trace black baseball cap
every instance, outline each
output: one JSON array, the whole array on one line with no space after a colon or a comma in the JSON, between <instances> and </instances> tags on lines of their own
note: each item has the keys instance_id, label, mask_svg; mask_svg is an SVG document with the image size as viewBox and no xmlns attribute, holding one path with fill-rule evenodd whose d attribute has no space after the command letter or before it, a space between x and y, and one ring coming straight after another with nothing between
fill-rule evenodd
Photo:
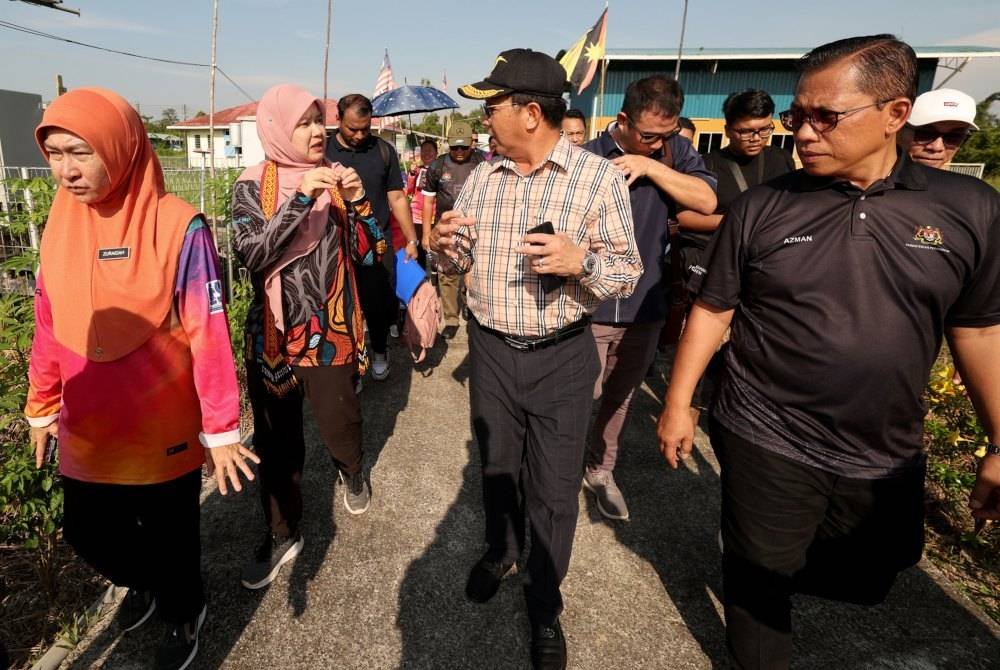
<instances>
[{"instance_id":1,"label":"black baseball cap","mask_svg":"<svg viewBox=\"0 0 1000 670\"><path fill-rule=\"evenodd\" d=\"M560 97L570 89L565 69L552 57L540 52L518 48L502 52L495 61L492 72L481 82L460 86L458 91L463 97L482 100L512 93L522 93L541 96Z\"/></svg>"}]
</instances>

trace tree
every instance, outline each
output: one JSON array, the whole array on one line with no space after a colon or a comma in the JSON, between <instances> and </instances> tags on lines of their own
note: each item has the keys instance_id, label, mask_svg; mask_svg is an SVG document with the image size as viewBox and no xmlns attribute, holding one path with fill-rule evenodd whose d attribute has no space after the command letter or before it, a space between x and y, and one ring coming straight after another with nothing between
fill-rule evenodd
<instances>
[{"instance_id":1,"label":"tree","mask_svg":"<svg viewBox=\"0 0 1000 670\"><path fill-rule=\"evenodd\" d=\"M415 124L413 129L417 131L439 136L442 135L442 129L440 116L436 113L427 113L419 123Z\"/></svg>"},{"instance_id":2,"label":"tree","mask_svg":"<svg viewBox=\"0 0 1000 670\"><path fill-rule=\"evenodd\" d=\"M994 102L1000 101L1000 92L995 92L977 104L976 124L981 130L972 134L955 157L955 162L985 163L985 176L992 177L1000 176L1000 120L997 116L990 113L989 109Z\"/></svg>"},{"instance_id":3,"label":"tree","mask_svg":"<svg viewBox=\"0 0 1000 670\"><path fill-rule=\"evenodd\" d=\"M164 128L171 125L174 125L180 121L175 108L165 108L162 113L160 123Z\"/></svg>"}]
</instances>

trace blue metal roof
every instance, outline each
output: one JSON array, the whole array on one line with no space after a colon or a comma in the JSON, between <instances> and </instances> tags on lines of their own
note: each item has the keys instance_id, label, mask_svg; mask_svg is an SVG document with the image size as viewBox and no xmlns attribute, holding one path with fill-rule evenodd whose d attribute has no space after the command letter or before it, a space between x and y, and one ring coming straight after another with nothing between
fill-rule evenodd
<instances>
[{"instance_id":1,"label":"blue metal roof","mask_svg":"<svg viewBox=\"0 0 1000 670\"><path fill-rule=\"evenodd\" d=\"M786 109L791 105L799 74L791 62L777 63L758 60L735 62L731 60L718 63L717 67L710 62L691 60L682 62L680 81L685 94L683 115L692 118L722 118L722 103L730 93L751 88L766 90L771 96L778 111ZM666 65L665 60L611 61L606 73L603 106L604 116L614 116L623 105L625 88L633 81L654 74L673 76L673 64ZM587 116L600 115L600 100L593 104L599 88L599 77L595 79L581 95L571 94L570 106L580 109ZM918 94L932 88L936 68L934 60L921 60L919 69Z\"/></svg>"},{"instance_id":2,"label":"blue metal roof","mask_svg":"<svg viewBox=\"0 0 1000 670\"><path fill-rule=\"evenodd\" d=\"M682 60L773 60L798 59L811 49L796 47L764 48L716 48L691 47L683 49ZM1000 57L1000 48L981 46L929 46L927 47L913 47L919 58L963 58ZM610 61L623 60L676 60L678 50L667 48L636 48L610 49L606 49L606 59Z\"/></svg>"}]
</instances>

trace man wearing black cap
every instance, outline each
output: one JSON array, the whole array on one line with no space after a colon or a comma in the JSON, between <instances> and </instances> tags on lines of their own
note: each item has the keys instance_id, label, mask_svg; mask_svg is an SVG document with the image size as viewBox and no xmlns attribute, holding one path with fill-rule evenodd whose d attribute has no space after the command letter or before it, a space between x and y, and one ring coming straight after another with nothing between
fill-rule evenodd
<instances>
[{"instance_id":1,"label":"man wearing black cap","mask_svg":"<svg viewBox=\"0 0 1000 670\"><path fill-rule=\"evenodd\" d=\"M531 549L526 561L525 595L532 626L531 655L534 668L559 669L566 667L566 647L558 618L563 608L559 586L567 571L577 519L585 437L594 386L600 367L588 317L601 300L631 294L642 272L624 175L604 159L571 145L559 132L565 106L561 96L566 89L566 71L550 56L524 49L513 49L498 55L491 74L482 82L459 88L460 95L484 101L484 119L502 157L481 165L469 176L451 212L444 212L430 239L440 271L466 273L468 287L471 415L482 460L487 551L470 573L465 591L470 599L482 603L492 597L520 554L525 541L525 512L530 523Z\"/></svg>"}]
</instances>

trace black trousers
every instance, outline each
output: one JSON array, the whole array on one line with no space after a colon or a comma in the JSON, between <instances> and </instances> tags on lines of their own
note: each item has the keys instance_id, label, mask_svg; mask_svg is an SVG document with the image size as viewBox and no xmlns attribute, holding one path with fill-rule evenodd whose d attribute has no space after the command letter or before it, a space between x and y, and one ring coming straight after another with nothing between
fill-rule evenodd
<instances>
[{"instance_id":1,"label":"black trousers","mask_svg":"<svg viewBox=\"0 0 1000 670\"><path fill-rule=\"evenodd\" d=\"M200 506L201 468L173 480L159 484L143 485L98 484L63 477L64 503L64 537L82 558L98 572L118 586L152 591L163 620L176 625L192 620L198 615L205 603L200 567Z\"/></svg>"},{"instance_id":2,"label":"black trousers","mask_svg":"<svg viewBox=\"0 0 1000 670\"><path fill-rule=\"evenodd\" d=\"M303 399L308 401L324 442L337 468L347 475L353 475L362 469L362 420L359 402L354 392L354 366L294 367L295 375L299 382L297 388L282 398L270 394L264 386L256 365L247 364L248 392L254 415L254 449L261 460L258 470L260 495L266 521L272 533L282 538L293 536L298 532L303 506L300 482L305 458L305 447L303 431Z\"/></svg>"},{"instance_id":3,"label":"black trousers","mask_svg":"<svg viewBox=\"0 0 1000 670\"><path fill-rule=\"evenodd\" d=\"M472 426L479 447L483 472L483 493L488 551L493 559L512 564L520 554L525 542L524 518L527 513L531 536L531 547L527 562L525 592L529 614L534 621L551 624L563 610L559 586L568 569L578 513L578 496L582 479L584 450L595 382L600 371L596 347L590 328L571 339L535 352L517 351L470 320L470 395Z\"/></svg>"},{"instance_id":4,"label":"black trousers","mask_svg":"<svg viewBox=\"0 0 1000 670\"><path fill-rule=\"evenodd\" d=\"M789 668L791 653L791 594L801 593L866 605L875 605L885 599L899 572L919 561L923 547L923 468L895 478L868 480L845 478L798 462L766 450L738 436L713 420L711 424L711 440L721 466L724 605L727 624L727 647L736 669Z\"/></svg>"},{"instance_id":5,"label":"black trousers","mask_svg":"<svg viewBox=\"0 0 1000 670\"><path fill-rule=\"evenodd\" d=\"M355 265L360 301L368 328L372 350L378 354L386 354L389 329L396 320L398 313L398 300L395 295L395 262L391 246L388 252L383 256L381 264L370 266Z\"/></svg>"}]
</instances>

